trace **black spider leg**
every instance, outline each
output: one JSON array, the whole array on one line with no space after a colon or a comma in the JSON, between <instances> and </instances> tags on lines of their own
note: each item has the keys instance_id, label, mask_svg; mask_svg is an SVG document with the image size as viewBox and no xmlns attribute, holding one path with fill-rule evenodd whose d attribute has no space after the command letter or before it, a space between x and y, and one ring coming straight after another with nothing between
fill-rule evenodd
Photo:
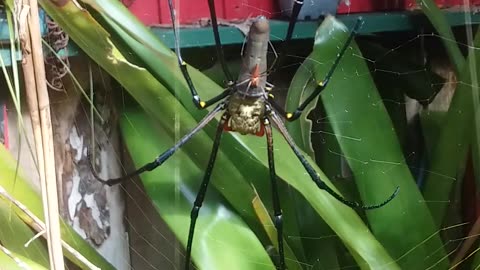
<instances>
[{"instance_id":1,"label":"black spider leg","mask_svg":"<svg viewBox=\"0 0 480 270\"><path fill-rule=\"evenodd\" d=\"M275 59L275 60L271 67L269 72L267 73L273 73L277 67L282 65L288 51L289 45L292 38L294 29L297 21L298 16L303 5L303 0L294 0L294 3L290 17L289 24L287 29L287 33L282 46L281 45L280 53L278 59Z\"/></svg>"},{"instance_id":2,"label":"black spider leg","mask_svg":"<svg viewBox=\"0 0 480 270\"><path fill-rule=\"evenodd\" d=\"M199 212L204 200L211 175L216 158L218 151L223 130L227 115L224 114L218 125L213 145L208 164L206 169L205 174L198 192L195 200L194 205L191 211L191 218L188 238L187 243L187 248L185 260L185 270L188 270L190 266L191 254L194 233L197 219Z\"/></svg>"},{"instance_id":3,"label":"black spider leg","mask_svg":"<svg viewBox=\"0 0 480 270\"><path fill-rule=\"evenodd\" d=\"M399 191L399 187L397 187L393 193L384 201L378 204L370 205L364 205L358 202L353 201L349 201L344 198L332 189L322 181L314 169L311 165L306 159L300 151L298 147L295 143L293 139L289 134L284 124L278 115L273 111L272 111L269 118L278 128L278 129L289 145L312 179L319 188L324 190L339 201L350 207L355 208L360 208L366 210L370 210L374 209L379 208L385 205L395 198Z\"/></svg>"},{"instance_id":4,"label":"black spider leg","mask_svg":"<svg viewBox=\"0 0 480 270\"><path fill-rule=\"evenodd\" d=\"M208 0L208 2L213 32L214 36L218 60L219 60L223 71L227 79L227 85L230 86L234 85L234 80L230 72L226 63L225 58L223 51L218 28L218 24L215 7L214 0Z\"/></svg>"},{"instance_id":5,"label":"black spider leg","mask_svg":"<svg viewBox=\"0 0 480 270\"><path fill-rule=\"evenodd\" d=\"M104 184L111 186L121 183L123 181L147 171L151 171L161 165L169 158L182 146L193 137L196 133L202 129L212 120L213 120L217 113L225 108L225 103L222 102L217 105L214 110L208 113L189 133L185 135L173 146L160 155L153 161L143 166L136 170L121 177L108 179L103 179L98 175L93 167L93 163L91 159L90 152L88 155L90 168L93 175L96 179Z\"/></svg>"},{"instance_id":6,"label":"black spider leg","mask_svg":"<svg viewBox=\"0 0 480 270\"><path fill-rule=\"evenodd\" d=\"M340 51L337 55L335 60L333 64L323 80L319 82L317 87L314 92L307 97L293 113L288 113L283 110L279 105L274 102L273 97L268 97L273 107L279 112L285 116L288 121L293 121L299 118L299 117L308 104L314 100L327 86L341 59L343 58L344 54L349 47L353 39L357 33L359 29L363 23L361 17L359 17L347 40Z\"/></svg>"},{"instance_id":7,"label":"black spider leg","mask_svg":"<svg viewBox=\"0 0 480 270\"><path fill-rule=\"evenodd\" d=\"M175 12L172 0L168 0L171 18L173 26L173 32L175 43L175 53L177 57L179 67L191 93L193 101L197 108L202 109L206 108L215 103L226 97L230 94L232 89L229 87L218 95L206 101L202 101L192 81L187 69L187 65L181 56L181 52L178 33L177 32L177 25ZM218 36L218 27L214 28L214 34L217 33ZM220 48L221 51L221 45Z\"/></svg>"},{"instance_id":8,"label":"black spider leg","mask_svg":"<svg viewBox=\"0 0 480 270\"><path fill-rule=\"evenodd\" d=\"M274 224L277 231L277 235L278 249L280 260L280 269L283 270L285 269L285 260L283 242L283 219L278 190L277 183L277 176L275 171L273 142L272 129L270 122L266 117L264 123L265 131L267 142L269 169L271 183L273 203L274 215Z\"/></svg>"}]
</instances>

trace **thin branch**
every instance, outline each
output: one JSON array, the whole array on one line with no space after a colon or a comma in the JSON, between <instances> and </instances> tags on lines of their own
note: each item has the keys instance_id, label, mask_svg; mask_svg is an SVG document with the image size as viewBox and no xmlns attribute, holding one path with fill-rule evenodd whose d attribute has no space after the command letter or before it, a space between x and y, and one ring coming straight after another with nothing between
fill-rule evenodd
<instances>
[{"instance_id":1,"label":"thin branch","mask_svg":"<svg viewBox=\"0 0 480 270\"><path fill-rule=\"evenodd\" d=\"M46 79L39 23L38 6L37 0L23 0L24 5L30 6L30 12L27 20L25 42L31 46L31 54L27 54L25 58L24 70L25 76L29 107L31 114L32 122L37 150L37 156L40 172L40 176L42 191L42 197L44 208L44 212L46 223L47 240L50 260L50 268L56 270L64 270L64 264L63 254L61 246L58 199L57 185L55 172L52 125L51 123L49 99L46 84Z\"/></svg>"}]
</instances>

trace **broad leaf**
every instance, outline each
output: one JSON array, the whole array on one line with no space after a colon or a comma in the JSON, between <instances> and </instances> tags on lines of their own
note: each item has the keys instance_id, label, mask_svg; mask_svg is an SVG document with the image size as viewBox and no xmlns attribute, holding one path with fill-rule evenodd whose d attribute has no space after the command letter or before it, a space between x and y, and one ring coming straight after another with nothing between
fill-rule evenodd
<instances>
[{"instance_id":1,"label":"broad leaf","mask_svg":"<svg viewBox=\"0 0 480 270\"><path fill-rule=\"evenodd\" d=\"M402 269L427 268L442 260L445 255L439 235L429 237L436 233L436 228L430 216L427 206L415 184L407 166L391 121L370 75L369 70L356 45L352 43L321 97L326 111L326 117L340 146L341 152L331 152L331 158L341 156L348 162L363 202L367 203L382 201L399 185L400 193L395 199L382 208L366 212L369 223L375 235L402 267ZM315 65L314 75L317 81L322 80L329 70L337 52L349 34L348 28L332 18L327 18L317 32L313 51L306 61L320 64ZM288 102L293 106L302 100L293 99ZM303 98L309 93L302 93ZM411 219L406 217L416 217Z\"/></svg>"}]
</instances>

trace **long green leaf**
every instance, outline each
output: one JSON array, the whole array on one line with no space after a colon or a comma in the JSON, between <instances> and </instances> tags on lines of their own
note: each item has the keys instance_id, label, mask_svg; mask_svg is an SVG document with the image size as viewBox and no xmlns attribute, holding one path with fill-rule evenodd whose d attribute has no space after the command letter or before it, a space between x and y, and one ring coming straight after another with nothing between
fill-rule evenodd
<instances>
[{"instance_id":1,"label":"long green leaf","mask_svg":"<svg viewBox=\"0 0 480 270\"><path fill-rule=\"evenodd\" d=\"M339 268L338 260L336 250L338 240L328 236L333 233L326 223L318 216L312 216L314 210L309 206L301 205L305 200L294 194L298 203L298 219L300 224L302 241L310 261L323 267L322 269ZM286 123L287 129L299 147L313 159L316 158L316 162L324 172L329 179L339 174L340 160L340 156L329 156L325 158L317 151L314 152L314 146L312 143L312 137L320 137L322 151L327 152L333 150L333 146L328 144L333 140L324 140L323 135L330 133L324 129L319 133L313 134L319 130L313 131L314 127L323 126L321 122L328 122L327 118L320 116L316 118L314 123L308 118L311 113L315 119L317 111L312 112L317 103L318 97L307 106L298 120ZM318 62L307 59L302 64L292 79L289 89L287 99L287 105L288 111L294 111L299 105L298 101L303 99L307 96L315 89L317 85L316 81L312 78L312 73ZM342 193L349 198L349 196Z\"/></svg>"},{"instance_id":2,"label":"long green leaf","mask_svg":"<svg viewBox=\"0 0 480 270\"><path fill-rule=\"evenodd\" d=\"M196 264L202 269L271 269L273 266L264 248L250 228L233 212L229 208L224 206L224 202L215 190L210 189L200 212L196 227L193 245L193 254ZM199 167L184 151L180 150L163 165L161 169L141 176L146 189L157 210L165 221L184 245L186 245L190 220L190 212L197 192L199 176L203 170L203 166ZM152 129L153 124L147 115L140 110L135 111L131 109L122 116L121 126L125 141L136 166L140 166L150 161L150 157L174 144L176 138L174 125L167 127L163 126L156 129ZM169 107L159 108L160 111L169 110Z\"/></svg>"},{"instance_id":3,"label":"long green leaf","mask_svg":"<svg viewBox=\"0 0 480 270\"><path fill-rule=\"evenodd\" d=\"M471 127L476 125L474 114L478 106L479 95L478 88L478 77L480 74L477 67L480 65L480 54L476 48L480 46L480 31L477 30L468 55L465 64L461 66L461 71L458 76L458 83L447 114L444 120L437 143L434 148L432 154L429 171L424 192L424 197L427 202L432 202L429 206L436 224L441 224L445 215L451 192L455 182L458 176L462 176L464 172L466 159L473 133ZM433 12L431 16L439 17L443 14ZM462 57L460 56L450 55L450 57Z\"/></svg>"},{"instance_id":4,"label":"long green leaf","mask_svg":"<svg viewBox=\"0 0 480 270\"><path fill-rule=\"evenodd\" d=\"M13 210L12 205L0 199L0 225L0 243L10 250L20 255L22 255L32 260L45 267L49 266L48 253L46 247L41 241L35 241L27 247L23 246L36 235L16 214Z\"/></svg>"},{"instance_id":5,"label":"long green leaf","mask_svg":"<svg viewBox=\"0 0 480 270\"><path fill-rule=\"evenodd\" d=\"M272 243L273 243L278 252L278 247L277 230L275 229L275 225L270 216L265 206L258 195L252 202L256 213ZM288 244L284 238L284 248L285 256L289 259L285 262L287 265L287 269L302 269L299 260L294 260L295 256L293 251Z\"/></svg>"},{"instance_id":6,"label":"long green leaf","mask_svg":"<svg viewBox=\"0 0 480 270\"><path fill-rule=\"evenodd\" d=\"M367 212L367 217L375 235L402 267L402 269L424 269L440 261L445 256L439 236L429 237L437 231L425 203L413 180L406 164L390 119L371 77L367 66L354 42L346 53L329 84L322 94L322 99L327 115L328 120L340 145L342 152L333 154L345 158L353 172L362 200L366 203L380 201L388 196L398 185L401 189L399 195L391 202L383 208ZM315 65L315 78L321 81L329 69L332 58L348 35L348 31L340 22L328 17L317 31L314 49L307 61L327 64ZM301 100L291 100L289 104L299 104ZM412 216L416 219L406 219L405 216Z\"/></svg>"},{"instance_id":7,"label":"long green leaf","mask_svg":"<svg viewBox=\"0 0 480 270\"><path fill-rule=\"evenodd\" d=\"M452 29L451 28L443 13L437 5L433 0L416 0L417 3L421 8L424 13L428 18L442 38L443 43L448 53L450 59L457 74L461 74L460 72L462 71L465 63L465 60L457 44L456 44Z\"/></svg>"},{"instance_id":8,"label":"long green leaf","mask_svg":"<svg viewBox=\"0 0 480 270\"><path fill-rule=\"evenodd\" d=\"M9 250L5 250L5 247L0 247L0 265L2 269L15 270L23 270L27 269L36 270L44 270L49 269L41 265L36 262L29 257L25 257Z\"/></svg>"}]
</instances>

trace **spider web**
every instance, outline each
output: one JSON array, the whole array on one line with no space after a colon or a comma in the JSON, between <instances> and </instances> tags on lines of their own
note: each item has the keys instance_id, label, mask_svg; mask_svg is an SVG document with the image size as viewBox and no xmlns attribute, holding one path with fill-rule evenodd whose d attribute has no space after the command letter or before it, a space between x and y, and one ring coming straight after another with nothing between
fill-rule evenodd
<instances>
[{"instance_id":1,"label":"spider web","mask_svg":"<svg viewBox=\"0 0 480 270\"><path fill-rule=\"evenodd\" d=\"M451 181L455 189L449 197L444 200L424 200L425 205L444 204L448 206L448 216L439 227L396 257L392 256L392 261L401 265L408 256L421 248L434 237L441 237L444 245L436 249L430 250L428 256L437 257L441 254L447 254L426 268L423 263L418 269L447 269L458 264L465 269L477 269L479 265L477 255L477 246L475 242L470 249L464 250L468 240L475 239L478 234L473 227L476 219L475 215L468 218L464 212L468 205L461 199L473 195L464 189L463 175L449 176L440 171L431 171L422 161L420 153L426 142L419 142L425 134L417 134L422 124L422 118L437 112L446 112L457 85L464 84L475 87L476 83L457 81L453 68L442 45L444 41L457 44L465 53L476 48L470 45L473 37L468 35L469 28L458 27L454 30L458 40L447 40L439 35L428 32L420 33L412 31L391 34L382 33L372 37L356 37L362 53L354 56L365 61L368 65L368 72L351 72L339 67L335 76L348 80L357 77L368 77L372 76L380 94L380 102L386 107L392 118L399 115L399 110L404 113L405 129L404 140L401 144L407 166L411 171L415 184L422 190L426 174L438 174L446 181ZM155 214L155 208L148 206L148 199L141 199L145 191L136 183L128 183L125 190L129 207L128 213L135 213L134 218L127 216L126 221L129 231L129 238L140 245L130 245L132 269L182 269L183 249L164 223ZM306 232L285 232L285 240L294 247L302 244L309 247L317 247L312 250L305 250L303 258L297 262L304 269L354 269L359 267L352 254L342 243L341 239L315 216L312 222L318 222L312 227L319 227L319 231L310 235L311 230ZM357 134L336 134L329 126L331 118L320 105L308 115L313 124L311 133L313 149L317 160L328 156L337 161L337 167L326 169L330 178L345 194L357 196L355 185L355 173L350 167L351 158L339 148L331 145L338 139L353 139L361 142L365 140ZM294 41L284 63L269 80L275 85L275 94L281 101L285 96L294 73L302 62L306 60L311 49L311 41ZM423 78L428 95L416 96L404 89L395 89L401 96L389 96L387 91L403 80L417 80ZM212 56L198 59L190 55L196 52L184 50L185 59L201 69L209 69L215 62L215 54L214 50L204 49ZM303 198L293 190L284 185L287 191L282 200L291 202L295 205L305 206ZM286 218L301 218L312 214L312 209L291 209L287 207L284 211ZM227 46L223 48L231 61L238 55L239 46ZM400 69L389 66L396 58L401 57L406 59L406 66ZM374 152L368 159L381 163L389 163L392 161L376 158ZM176 177L181 177L181 162L173 157L173 161L178 163ZM333 62L334 58L321 60L318 64L328 66ZM228 239L217 239L221 245L232 245ZM382 49L372 54L368 52L369 46ZM255 5L244 1L242 6L256 9ZM267 243L265 247L271 254L275 254L273 247ZM254 160L247 160L238 166L247 167ZM347 118L344 124L353 125L357 124ZM394 122L393 125L397 130L403 128ZM183 134L178 130L176 137L180 138ZM274 47L278 50L280 43L274 43ZM404 219L415 219L405 214ZM269 53L273 59L273 53L271 49ZM384 177L389 177L388 170ZM193 200L195 194L191 194Z\"/></svg>"},{"instance_id":2,"label":"spider web","mask_svg":"<svg viewBox=\"0 0 480 270\"><path fill-rule=\"evenodd\" d=\"M365 60L369 67L369 72L365 73L358 70L339 69L337 75L344 80L353 80L357 77L372 76L379 91L382 103L386 106L397 132L400 142L403 147L405 162L415 177L416 184L425 192L425 175L432 174L440 176L441 180L450 182L457 191L443 200L421 200L428 206L442 204L448 205L449 210L441 228L410 249L394 258L394 260L405 267L405 259L436 235L442 236L444 246L426 255L426 259L431 256L435 257L441 249L445 249L447 256L428 267L409 265L407 269L447 269L440 263L450 260L452 268L460 265L466 269L475 269L478 264L472 260L474 252L465 247L466 239L475 238L478 233L474 230L470 231L473 220L466 219L464 208L470 206L465 201L466 195L463 181L463 172L453 176L445 174L441 171L431 171L427 165L422 164L418 157L425 142L418 143L418 139L424 140L433 131L426 128L427 134L418 134L419 129L426 129L421 126L431 114L447 112L456 85L465 84L476 89L476 83L462 81L454 77L454 72L442 47L442 42L456 43L465 53L477 49L470 45L472 41L471 29L458 27L455 31L458 40L446 39L436 34L401 33L389 34L385 33L375 36L375 43L380 45L381 52L374 56L368 48L371 37L357 37L357 43L364 55L356 54L355 56ZM375 150L370 156L355 158L346 154L336 145L336 141L346 140L364 143L368 141L368 137L361 137L360 132L346 133L337 133L331 129L331 125L355 125L356 121L349 119L348 114L354 109L346 107L341 112L345 117L331 116L319 107L311 113L309 117L313 123L312 131L312 142L319 167L326 170L328 176L347 192L357 176L348 165L354 163L380 163L391 164L393 168L404 163L375 157ZM417 76L423 78L424 82L417 79L417 83L430 90L432 96L414 97L404 88L400 97L393 92L406 87L400 84L400 80L413 80ZM395 62L387 58L401 55L412 62L408 69L395 67ZM403 110L407 106L407 111L401 111L400 116L405 117L406 134L402 134L402 124L398 124L399 108ZM336 169L323 166L324 163L332 166L332 162L322 161L326 159L336 159ZM342 119L341 123L331 123L335 119ZM343 265L339 268L350 268L355 266ZM349 91L357 91L353 84ZM332 63L334 60L326 60L324 64ZM391 177L386 170L385 179ZM437 75L445 81L438 81ZM434 133L440 133L438 128ZM321 265L322 258L318 257ZM405 215L405 219L412 218ZM326 89L324 95L328 95ZM430 157L433 161L436 157Z\"/></svg>"},{"instance_id":3,"label":"spider web","mask_svg":"<svg viewBox=\"0 0 480 270\"><path fill-rule=\"evenodd\" d=\"M334 75L339 80L352 80L361 77L373 77L375 86L380 94L380 99L376 102L385 106L392 120L404 158L401 162L408 167L419 190L425 192L425 178L430 174L440 175L444 181L450 182L454 188L449 196L441 200L422 200L427 207L441 204L447 207L447 212L439 225L431 232L399 254L391 250L392 263L402 264L413 253L421 249L434 237L442 237L442 246L428 251L427 257L440 258L425 268L423 263L415 269L453 269L458 265L459 269L479 269L480 257L478 253L478 243L474 241L479 234L475 177L476 162L478 153L473 150L467 171L451 176L439 171L430 170L423 154L429 134L418 132L424 130L439 134L439 127L428 121L430 115L446 113L456 89L462 84L477 89L477 81L459 81L443 47L446 41L459 46L464 54L478 49L472 45L474 29L470 27L458 27L454 29L456 40L447 39L431 32L426 28L425 32L409 31L394 33L380 33L374 36L358 36L356 40L362 53L352 55L368 64L368 73L339 68ZM172 231L157 214L163 209L155 209L139 181L130 181L120 188L127 203L125 222L127 234L115 234L129 241L130 260L117 256L117 260L124 262L124 269L183 269L184 250ZM284 237L294 250L298 264L304 269L355 269L364 267L355 260L355 255L342 242L340 238L324 223L299 193L282 182L282 201L284 205L285 222L298 222L303 219L311 224L298 224L299 231L284 231ZM342 193L350 198L361 198L357 191L356 172L351 164L364 160L396 166L399 161L384 160L373 152L370 156L355 161L334 142L341 139L363 142L367 139L357 133L339 134L332 130L332 118L319 101L318 106L307 115L312 122L311 139L313 154L319 165ZM275 85L274 93L283 104L291 81L300 64L307 59L313 44L311 40L294 41L283 64L268 80ZM211 48L204 48L202 58L193 50L183 50L185 60L201 70L209 70L215 63L215 51ZM421 80L426 94L418 95L400 83L411 79L417 83ZM224 46L228 61L238 60L241 46ZM182 159L174 156L169 162L177 164L173 177L182 178ZM240 1L241 8L259 11L254 1ZM276 253L271 243L263 241L264 248L276 259ZM253 159L242 161L239 167L247 168L258 161ZM103 146L117 143L109 138L112 134L107 132L105 141L100 140ZM400 68L390 66L400 57L406 65ZM342 124L355 126L359 124L346 116ZM335 59L321 59L317 64L329 66ZM227 239L216 239L220 245L228 246L233 244ZM112 150L117 160L124 156L121 150ZM235 212L230 204L225 201L225 211ZM198 222L207 222L201 219L209 209L202 209ZM110 206L110 216L119 216L114 207ZM83 116L91 115L85 104L82 112ZM331 167L324 167L324 159L331 160ZM100 249L107 250L112 247L104 242ZM238 255L247 254L249 250L243 247ZM277 51L282 43L276 42L272 45ZM404 219L409 220L418 218L405 214ZM177 127L176 139L183 135ZM403 241L402 232L394 240ZM369 220L364 214L360 213L367 225ZM269 58L274 58L273 50L269 49ZM200 183L202 170L196 172ZM127 165L118 171L130 171ZM172 187L173 192L179 192L180 187ZM473 64L468 71L477 72ZM189 200L193 201L195 194L191 192ZM411 227L411 234L415 233L416 227ZM385 179L391 175L387 169ZM194 248L199 247L199 243L194 242ZM269 269L260 265L257 269ZM215 167L218 171L222 172L222 168ZM412 192L402 188L402 192ZM356 91L353 84L351 91ZM395 230L395 223L390 230Z\"/></svg>"},{"instance_id":4,"label":"spider web","mask_svg":"<svg viewBox=\"0 0 480 270\"><path fill-rule=\"evenodd\" d=\"M340 68L336 72L336 76L342 77L346 80L356 77L368 77L372 76L379 91L381 100L389 113L394 117L399 115L398 110L403 112L407 135L403 134L407 139L401 144L406 162L419 189L423 189L425 174L437 174L442 176L445 181L451 181L455 189L451 196L442 201L424 200L425 205L442 204L448 205L448 215L440 227L398 256L392 257L393 261L401 265L404 259L435 237L441 237L443 244L439 249L430 251L432 257L438 257L442 250L447 255L424 269L449 269L444 266L454 267L458 264L465 269L477 269L479 264L476 255L476 243L466 250L468 240L475 239L478 234L474 227L475 218L465 216L464 209L469 207L461 199L472 195L462 189L463 175L453 177L438 171L431 171L421 161L420 153L426 142L417 142L426 135L417 133L422 124L422 118L436 112L446 112L457 85L464 84L475 86L472 82L457 81L454 71L441 42L449 42L458 45L465 55L470 50L477 50L472 44L471 28L457 27L454 31L458 40L448 40L428 30L422 33L411 31L395 33L381 33L374 36L356 37L362 54L353 55L368 63L368 73L350 72ZM303 232L291 233L285 231L285 239L294 246L300 242L309 247L318 246L314 251L306 251L303 259L297 262L305 269L354 269L359 267L353 256L343 245L341 239L321 222L314 225L320 228L320 233L309 235ZM335 134L328 126L331 118L320 105L307 116L313 123L311 134L313 147L317 160L325 154L335 157L338 163L336 169L328 170L330 179L346 194L355 195L355 174L349 166L350 159L341 149L330 147L333 140L349 138L362 141L358 134ZM283 65L269 79L275 86L274 92L279 99L285 98L291 79L301 63L307 59L311 46L311 41L294 41ZM384 95L387 87L394 88L396 83L402 80L417 80L420 78L424 80L422 85L430 95L416 96L411 93L404 94L409 89L400 89L401 97ZM286 217L297 217L312 214L310 209L283 209ZM152 238L146 238L135 230L134 234L143 239L153 254L161 253L163 258L165 253L154 247ZM199 60L195 66L201 69L208 69L215 61L213 55L210 61ZM388 65L395 61L396 57L403 57L406 63L402 68L393 68ZM172 269L183 268L177 264L180 256L176 253L168 263ZM181 248L171 235L167 245L178 252ZM288 193L292 197L286 200L300 201L304 199L287 187ZM164 230L154 228L160 242L166 241ZM225 49L227 57L231 56L238 47L228 45ZM139 250L131 250L143 260L151 262ZM330 65L334 59L323 59L318 65ZM366 52L369 46L377 47L381 50L374 53ZM374 153L370 159L389 164L389 160L376 159ZM243 6L254 8L256 7L244 1ZM221 239L223 245L229 245L228 239ZM346 119L346 124L355 125L353 121ZM281 43L274 43L274 47L278 49ZM151 221L150 217L146 222L148 227ZM335 260L325 259L333 255ZM162 269L159 265L152 269ZM286 213L288 211L296 211L297 213ZM394 128L401 129L393 123ZM405 219L413 218L405 215ZM273 56L272 50L268 53Z\"/></svg>"}]
</instances>

